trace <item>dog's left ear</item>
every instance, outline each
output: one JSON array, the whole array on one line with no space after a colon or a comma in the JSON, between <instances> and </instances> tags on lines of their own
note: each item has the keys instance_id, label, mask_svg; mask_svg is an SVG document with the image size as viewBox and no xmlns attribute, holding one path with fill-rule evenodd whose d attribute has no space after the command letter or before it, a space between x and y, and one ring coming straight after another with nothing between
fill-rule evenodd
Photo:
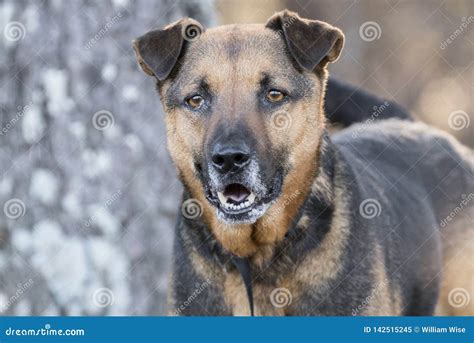
<instances>
[{"instance_id":1,"label":"dog's left ear","mask_svg":"<svg viewBox=\"0 0 474 343\"><path fill-rule=\"evenodd\" d=\"M163 29L153 30L134 40L132 44L135 52L137 61L142 70L147 74L155 77L161 81L165 80L169 75L177 63L185 44L198 38L204 30L203 26L195 20L190 18L185 18L169 25Z\"/></svg>"},{"instance_id":2,"label":"dog's left ear","mask_svg":"<svg viewBox=\"0 0 474 343\"><path fill-rule=\"evenodd\" d=\"M302 19L296 13L285 10L272 16L266 23L266 27L271 29L282 35L290 53L300 66L307 70L313 70L317 65L324 67L327 63L336 61L340 54L344 43L344 36L341 30L324 22L313 20Z\"/></svg>"}]
</instances>

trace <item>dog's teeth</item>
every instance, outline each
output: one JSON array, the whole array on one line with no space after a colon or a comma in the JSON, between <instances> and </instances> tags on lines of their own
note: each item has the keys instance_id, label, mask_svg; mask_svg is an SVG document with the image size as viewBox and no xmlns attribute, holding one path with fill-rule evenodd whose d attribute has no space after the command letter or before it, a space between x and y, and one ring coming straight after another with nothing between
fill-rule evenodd
<instances>
[{"instance_id":1,"label":"dog's teeth","mask_svg":"<svg viewBox=\"0 0 474 343\"><path fill-rule=\"evenodd\" d=\"M227 202L227 198L222 192L218 192L217 194L220 202L222 202L220 203L226 206L228 205Z\"/></svg>"},{"instance_id":2,"label":"dog's teeth","mask_svg":"<svg viewBox=\"0 0 474 343\"><path fill-rule=\"evenodd\" d=\"M222 192L218 192L217 194L219 200L223 207L229 210L233 210L236 211L250 207L255 201L256 197L254 193L249 194L246 199L242 202L238 204L235 204L231 202L227 202L229 198L225 196Z\"/></svg>"},{"instance_id":3,"label":"dog's teeth","mask_svg":"<svg viewBox=\"0 0 474 343\"><path fill-rule=\"evenodd\" d=\"M246 202L250 203L249 204L249 206L253 204L255 202L255 198L256 198L255 194L253 192L247 197Z\"/></svg>"}]
</instances>

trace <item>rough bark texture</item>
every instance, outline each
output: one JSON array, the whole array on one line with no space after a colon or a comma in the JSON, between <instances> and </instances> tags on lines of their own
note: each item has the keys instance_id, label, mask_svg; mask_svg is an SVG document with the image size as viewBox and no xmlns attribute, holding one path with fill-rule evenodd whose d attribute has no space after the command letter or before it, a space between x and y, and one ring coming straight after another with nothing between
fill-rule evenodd
<instances>
[{"instance_id":1,"label":"rough bark texture","mask_svg":"<svg viewBox=\"0 0 474 343\"><path fill-rule=\"evenodd\" d=\"M122 314L133 315L164 314L173 226L179 204L180 188L166 150L163 116L153 80L139 72L131 46L132 39L150 30L187 15L195 18L206 24L212 24L212 3L205 1L194 2L158 1L11 1L0 1L0 103L0 314L37 315L81 315Z\"/></svg>"}]
</instances>

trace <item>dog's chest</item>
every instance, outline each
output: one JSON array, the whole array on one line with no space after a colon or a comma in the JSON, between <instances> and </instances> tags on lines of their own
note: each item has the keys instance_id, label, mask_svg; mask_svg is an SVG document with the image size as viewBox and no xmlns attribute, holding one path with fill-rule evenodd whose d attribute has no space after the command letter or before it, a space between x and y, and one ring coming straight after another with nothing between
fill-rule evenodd
<instances>
[{"instance_id":1,"label":"dog's chest","mask_svg":"<svg viewBox=\"0 0 474 343\"><path fill-rule=\"evenodd\" d=\"M259 283L253 283L254 313L257 316L281 316L288 315L286 311L292 300L292 293L287 287L277 287L266 285ZM232 315L237 316L250 316L250 306L245 287L241 277L238 273L233 272L226 274L224 285L224 297L227 304L231 311Z\"/></svg>"}]
</instances>

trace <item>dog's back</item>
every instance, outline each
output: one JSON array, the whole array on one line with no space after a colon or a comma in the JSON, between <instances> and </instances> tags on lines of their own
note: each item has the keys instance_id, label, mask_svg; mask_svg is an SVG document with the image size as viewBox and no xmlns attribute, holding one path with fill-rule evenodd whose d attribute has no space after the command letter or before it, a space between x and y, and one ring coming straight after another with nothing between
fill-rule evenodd
<instances>
[{"instance_id":1,"label":"dog's back","mask_svg":"<svg viewBox=\"0 0 474 343\"><path fill-rule=\"evenodd\" d=\"M438 314L474 314L474 305L469 302L470 294L474 294L473 275L474 248L472 242L474 227L472 219L474 215L474 153L445 133L422 124L399 120L387 120L371 124L359 124L334 135L333 140L355 175L352 181L359 187L360 203L372 202L380 213L372 219L378 228L377 236L385 250L388 273L392 281L400 285L402 297L414 299L436 296L439 281L441 288L438 305ZM415 303L405 305L406 314L418 313ZM398 218L396 222L390 222L390 218ZM392 257L403 256L401 260ZM424 266L416 268L411 266Z\"/></svg>"},{"instance_id":2,"label":"dog's back","mask_svg":"<svg viewBox=\"0 0 474 343\"><path fill-rule=\"evenodd\" d=\"M377 96L360 88L330 76L328 80L324 106L326 115L331 124L338 124L347 127L353 124L395 118L407 120L412 120L411 114L397 103Z\"/></svg>"}]
</instances>

